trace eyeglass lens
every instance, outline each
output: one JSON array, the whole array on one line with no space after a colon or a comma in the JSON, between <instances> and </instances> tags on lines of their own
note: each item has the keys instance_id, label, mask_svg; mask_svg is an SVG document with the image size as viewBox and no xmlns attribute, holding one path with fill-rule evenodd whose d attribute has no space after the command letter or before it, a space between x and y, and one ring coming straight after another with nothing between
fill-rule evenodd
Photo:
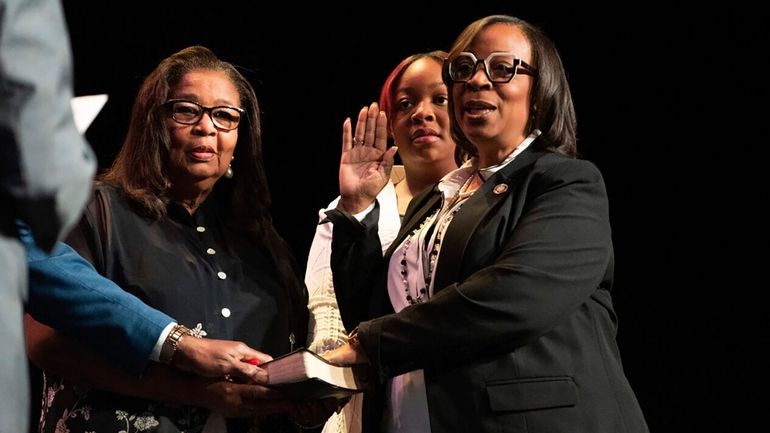
<instances>
[{"instance_id":1,"label":"eyeglass lens","mask_svg":"<svg viewBox=\"0 0 770 433\"><path fill-rule=\"evenodd\" d=\"M503 53L493 53L485 59L478 60L469 53L465 54L461 54L451 62L450 74L453 80L462 82L470 80L475 73L479 63L483 64L488 78L493 82L508 82L515 76L519 60L513 54Z\"/></svg>"},{"instance_id":2,"label":"eyeglass lens","mask_svg":"<svg viewBox=\"0 0 770 433\"><path fill-rule=\"evenodd\" d=\"M240 114L235 108L223 106L215 107L204 107L191 101L175 101L172 106L172 118L176 121L182 124L194 124L199 122L204 112L208 112L215 126L221 129L230 130L237 128L240 120Z\"/></svg>"}]
</instances>

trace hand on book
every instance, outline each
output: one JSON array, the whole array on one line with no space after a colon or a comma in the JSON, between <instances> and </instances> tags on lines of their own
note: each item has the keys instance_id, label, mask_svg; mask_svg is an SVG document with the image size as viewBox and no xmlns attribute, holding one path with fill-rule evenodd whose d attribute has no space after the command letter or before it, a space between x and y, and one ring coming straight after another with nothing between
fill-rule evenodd
<instances>
[{"instance_id":1,"label":"hand on book","mask_svg":"<svg viewBox=\"0 0 770 433\"><path fill-rule=\"evenodd\" d=\"M334 364L341 365L350 365L365 364L369 363L369 359L362 349L354 347L349 344L345 344L330 351L322 353L321 356L328 361Z\"/></svg>"},{"instance_id":2,"label":"hand on book","mask_svg":"<svg viewBox=\"0 0 770 433\"><path fill-rule=\"evenodd\" d=\"M260 385L235 382L228 380L200 378L197 386L193 387L188 395L191 401L185 403L207 408L226 417L249 417L276 414L296 414L296 402L289 400L280 392Z\"/></svg>"},{"instance_id":3,"label":"hand on book","mask_svg":"<svg viewBox=\"0 0 770 433\"><path fill-rule=\"evenodd\" d=\"M280 356L260 366L269 374L267 386L281 391L285 397L299 402L312 401L328 398L343 398L365 390L369 387L368 368L362 365L346 366L332 364L321 356L305 348L299 348L291 352Z\"/></svg>"},{"instance_id":4,"label":"hand on book","mask_svg":"<svg viewBox=\"0 0 770 433\"><path fill-rule=\"evenodd\" d=\"M267 373L256 365L271 360L271 356L255 350L241 342L214 339L196 338L187 335L179 341L172 363L175 367L207 377L232 377L259 384L267 383ZM249 363L253 359L257 359L259 363Z\"/></svg>"}]
</instances>

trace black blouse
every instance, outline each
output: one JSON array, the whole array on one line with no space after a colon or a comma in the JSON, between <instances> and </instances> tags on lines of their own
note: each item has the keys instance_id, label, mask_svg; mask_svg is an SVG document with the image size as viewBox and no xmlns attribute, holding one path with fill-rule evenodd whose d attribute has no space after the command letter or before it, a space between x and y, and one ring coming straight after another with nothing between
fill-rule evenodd
<instances>
[{"instance_id":1,"label":"black blouse","mask_svg":"<svg viewBox=\"0 0 770 433\"><path fill-rule=\"evenodd\" d=\"M213 200L208 200L191 216L182 205L170 204L167 219L152 221L145 217L116 188L102 185L96 189L94 198L87 208L81 223L67 240L71 245L94 264L98 271L150 305L168 314L191 329L199 329L207 338L234 339L243 341L255 349L277 356L290 350L289 301L284 289L278 284L274 266L268 253L243 236L226 228Z\"/></svg>"}]
</instances>

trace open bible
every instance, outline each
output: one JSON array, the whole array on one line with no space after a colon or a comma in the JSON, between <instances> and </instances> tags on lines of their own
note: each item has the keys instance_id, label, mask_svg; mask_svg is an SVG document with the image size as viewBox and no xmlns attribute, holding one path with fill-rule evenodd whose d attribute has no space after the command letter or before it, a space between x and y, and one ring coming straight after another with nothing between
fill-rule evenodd
<instances>
[{"instance_id":1,"label":"open bible","mask_svg":"<svg viewBox=\"0 0 770 433\"><path fill-rule=\"evenodd\" d=\"M269 378L267 386L284 392L288 397L299 400L319 399L332 397L342 398L369 389L368 365L342 366L332 364L317 354L305 348L300 348L260 365L264 369L268 372Z\"/></svg>"}]
</instances>

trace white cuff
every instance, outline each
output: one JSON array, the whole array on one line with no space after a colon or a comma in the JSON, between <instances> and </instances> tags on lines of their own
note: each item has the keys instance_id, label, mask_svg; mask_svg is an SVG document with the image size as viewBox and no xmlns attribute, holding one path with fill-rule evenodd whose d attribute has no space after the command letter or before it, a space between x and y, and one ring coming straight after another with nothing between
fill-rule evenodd
<instances>
[{"instance_id":1,"label":"white cuff","mask_svg":"<svg viewBox=\"0 0 770 433\"><path fill-rule=\"evenodd\" d=\"M177 324L176 322L170 322L164 329L160 335L150 355L149 360L159 362L159 358L161 350L166 339L171 331Z\"/></svg>"},{"instance_id":2,"label":"white cuff","mask_svg":"<svg viewBox=\"0 0 770 433\"><path fill-rule=\"evenodd\" d=\"M374 208L376 203L376 199L365 209L359 213L358 213L352 216L355 218L361 223L368 213L370 213Z\"/></svg>"}]
</instances>

